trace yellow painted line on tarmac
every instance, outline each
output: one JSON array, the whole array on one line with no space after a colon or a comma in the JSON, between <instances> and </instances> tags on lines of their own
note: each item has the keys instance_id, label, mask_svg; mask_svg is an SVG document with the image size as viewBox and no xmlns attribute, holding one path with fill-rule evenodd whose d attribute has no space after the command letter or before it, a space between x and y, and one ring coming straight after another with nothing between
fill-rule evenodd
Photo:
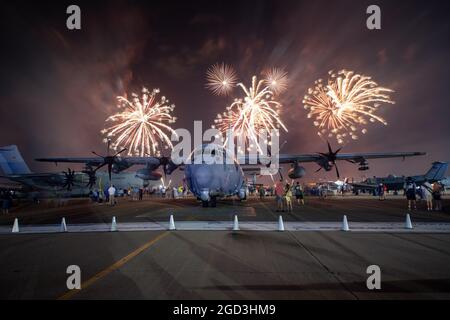
<instances>
[{"instance_id":1,"label":"yellow painted line on tarmac","mask_svg":"<svg viewBox=\"0 0 450 320\"><path fill-rule=\"evenodd\" d=\"M112 272L116 270L124 265L129 261L147 249L166 236L171 232L167 231L159 235L119 260L105 269L101 271L86 281L81 284L81 289L77 290L78 289L71 290L67 292L61 296L56 299L58 300L66 300L70 299L75 295L81 291L87 288L99 280L100 280Z\"/></svg>"}]
</instances>

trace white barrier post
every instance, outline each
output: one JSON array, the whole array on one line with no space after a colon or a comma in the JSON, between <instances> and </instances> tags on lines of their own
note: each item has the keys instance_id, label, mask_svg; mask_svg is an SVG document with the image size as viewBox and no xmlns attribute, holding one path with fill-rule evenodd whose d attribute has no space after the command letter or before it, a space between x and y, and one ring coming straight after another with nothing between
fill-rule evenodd
<instances>
[{"instance_id":1,"label":"white barrier post","mask_svg":"<svg viewBox=\"0 0 450 320\"><path fill-rule=\"evenodd\" d=\"M344 231L348 231L350 230L349 227L346 215L344 215L343 218L342 226L341 230Z\"/></svg>"},{"instance_id":2,"label":"white barrier post","mask_svg":"<svg viewBox=\"0 0 450 320\"><path fill-rule=\"evenodd\" d=\"M61 222L60 231L61 232L67 232L67 227L66 222L64 217L63 217Z\"/></svg>"},{"instance_id":3,"label":"white barrier post","mask_svg":"<svg viewBox=\"0 0 450 320\"><path fill-rule=\"evenodd\" d=\"M411 220L410 215L408 212L406 216L405 228L408 229L413 229L412 223Z\"/></svg>"},{"instance_id":4,"label":"white barrier post","mask_svg":"<svg viewBox=\"0 0 450 320\"><path fill-rule=\"evenodd\" d=\"M110 231L112 232L117 231L117 227L116 218L117 217L113 216L111 225L111 229Z\"/></svg>"},{"instance_id":5,"label":"white barrier post","mask_svg":"<svg viewBox=\"0 0 450 320\"><path fill-rule=\"evenodd\" d=\"M19 219L15 218L14 223L12 229L12 233L19 233L19 227L18 220Z\"/></svg>"},{"instance_id":6,"label":"white barrier post","mask_svg":"<svg viewBox=\"0 0 450 320\"><path fill-rule=\"evenodd\" d=\"M239 224L237 215L234 216L233 231L237 231L241 230L239 228Z\"/></svg>"},{"instance_id":7,"label":"white barrier post","mask_svg":"<svg viewBox=\"0 0 450 320\"><path fill-rule=\"evenodd\" d=\"M175 224L174 221L173 215L170 215L169 224L169 230L176 230Z\"/></svg>"},{"instance_id":8,"label":"white barrier post","mask_svg":"<svg viewBox=\"0 0 450 320\"><path fill-rule=\"evenodd\" d=\"M279 215L278 224L278 231L285 231L283 220L281 215Z\"/></svg>"}]
</instances>

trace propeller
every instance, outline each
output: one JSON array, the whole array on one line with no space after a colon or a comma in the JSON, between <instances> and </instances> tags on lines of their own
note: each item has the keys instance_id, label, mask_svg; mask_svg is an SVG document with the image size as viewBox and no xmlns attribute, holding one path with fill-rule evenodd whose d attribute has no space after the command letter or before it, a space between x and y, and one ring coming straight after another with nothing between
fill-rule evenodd
<instances>
[{"instance_id":1,"label":"propeller","mask_svg":"<svg viewBox=\"0 0 450 320\"><path fill-rule=\"evenodd\" d=\"M92 151L93 154L101 158L103 158L103 163L96 167L94 171L94 173L101 168L105 166L107 166L109 178L110 185L111 185L112 173L112 167L119 154L127 150L128 149L124 148L118 152L113 155L110 155L110 141L108 138L107 145L107 154L108 155L104 156L98 154L94 151Z\"/></svg>"},{"instance_id":2,"label":"propeller","mask_svg":"<svg viewBox=\"0 0 450 320\"><path fill-rule=\"evenodd\" d=\"M83 170L82 172L88 175L89 179L87 184L85 185L90 189L92 189L96 182L96 175L95 171L91 168L89 169Z\"/></svg>"},{"instance_id":3,"label":"propeller","mask_svg":"<svg viewBox=\"0 0 450 320\"><path fill-rule=\"evenodd\" d=\"M322 156L327 162L332 164L335 168L338 179L340 176L339 171L336 163L337 157L337 155L342 148L342 147L337 149L336 151L333 151L329 142L327 140L328 151L329 152L325 153L318 152L318 154ZM316 172L320 171L323 167L321 166L320 168L316 170Z\"/></svg>"},{"instance_id":4,"label":"propeller","mask_svg":"<svg viewBox=\"0 0 450 320\"><path fill-rule=\"evenodd\" d=\"M64 177L65 175L65 180L63 186L61 187L68 189L66 190L70 191L74 185L75 175L75 171L73 171L69 168L68 167L68 171L63 171Z\"/></svg>"},{"instance_id":5,"label":"propeller","mask_svg":"<svg viewBox=\"0 0 450 320\"><path fill-rule=\"evenodd\" d=\"M164 176L166 177L167 174L171 174L178 166L172 162L170 158L164 156L159 159L160 161L160 165L164 166L163 167Z\"/></svg>"}]
</instances>

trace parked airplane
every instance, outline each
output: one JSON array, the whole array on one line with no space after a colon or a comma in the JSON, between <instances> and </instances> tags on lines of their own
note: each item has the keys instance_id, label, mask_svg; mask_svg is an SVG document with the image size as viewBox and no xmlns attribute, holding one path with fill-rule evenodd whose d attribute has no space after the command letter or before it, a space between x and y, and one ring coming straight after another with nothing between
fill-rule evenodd
<instances>
[{"instance_id":1,"label":"parked airplane","mask_svg":"<svg viewBox=\"0 0 450 320\"><path fill-rule=\"evenodd\" d=\"M188 187L193 194L202 200L203 206L215 206L216 198L235 195L242 199L246 199L246 190L244 174L241 166L248 163L238 163L235 159L233 164L206 164L204 158L201 164L182 164ZM292 179L301 178L305 173L305 169L298 164L305 162L316 162L319 166L318 171L322 169L329 171L335 168L338 178L339 172L335 161L343 160L360 165L358 170L369 170L367 159L391 158L398 157L404 158L414 156L424 155L424 152L366 153L358 153L338 154L341 148L333 152L328 142L328 153L290 155L279 155L279 164L291 164L292 168L288 171L288 176ZM156 171L161 165L165 174L170 174L179 167L168 157L120 157L120 152L112 156L74 158L64 157L35 159L39 161L54 162L82 163L88 166L97 167L108 166L109 173L118 172L137 164L147 166L136 173L150 180L161 175Z\"/></svg>"},{"instance_id":2,"label":"parked airplane","mask_svg":"<svg viewBox=\"0 0 450 320\"><path fill-rule=\"evenodd\" d=\"M385 185L388 191L398 191L403 190L406 180L406 176L399 176L390 175L386 177L377 177L369 178L359 183L350 183L354 190L373 190L377 188L381 184ZM425 174L412 176L411 177L416 184L416 185L420 185L426 182L433 183L444 179L448 166L448 162L434 162L429 170Z\"/></svg>"},{"instance_id":3,"label":"parked airplane","mask_svg":"<svg viewBox=\"0 0 450 320\"><path fill-rule=\"evenodd\" d=\"M70 169L66 171L53 173L33 173L26 164L18 149L15 145L0 147L0 166L4 175L0 177L5 178L11 181L18 183L22 186L21 191L31 193L39 193L39 197L70 196L86 196L93 187L103 189L109 185L108 172L102 172L98 171L94 173L92 170L84 170L81 172L75 172ZM136 172L122 172L112 177L112 184L118 189L127 189L130 187L143 187L147 186L149 182L136 176Z\"/></svg>"}]
</instances>

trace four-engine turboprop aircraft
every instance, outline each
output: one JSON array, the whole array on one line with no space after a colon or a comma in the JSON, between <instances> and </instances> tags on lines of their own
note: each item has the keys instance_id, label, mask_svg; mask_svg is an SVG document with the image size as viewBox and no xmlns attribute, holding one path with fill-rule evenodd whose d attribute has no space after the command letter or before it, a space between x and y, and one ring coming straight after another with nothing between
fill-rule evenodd
<instances>
[{"instance_id":1,"label":"four-engine turboprop aircraft","mask_svg":"<svg viewBox=\"0 0 450 320\"><path fill-rule=\"evenodd\" d=\"M246 187L242 166L249 165L245 163L239 163L235 159L233 164L227 164L224 157L224 164L209 164L203 159L201 163L185 163L177 166L169 157L121 157L117 154L113 156L73 158L68 157L50 158L40 158L35 160L40 161L59 163L82 163L88 166L97 167L108 165L109 172L119 172L134 165L145 165L145 168L137 170L136 175L149 180L160 180L161 174L156 171L161 165L165 174L170 174L182 165L188 187L193 194L202 200L204 206L210 205L215 206L216 198L235 195L242 199L246 199ZM340 149L333 151L328 142L328 153L288 155L279 154L279 164L291 164L291 168L288 173L289 178L296 179L303 177L306 170L298 164L306 162L315 162L320 166L316 172L322 169L329 171L335 168L338 178L340 173L335 162L343 160L359 165L359 170L369 170L367 159L394 158L398 157L402 158L414 156L425 155L425 152L398 152L376 153L355 153L339 154Z\"/></svg>"}]
</instances>

